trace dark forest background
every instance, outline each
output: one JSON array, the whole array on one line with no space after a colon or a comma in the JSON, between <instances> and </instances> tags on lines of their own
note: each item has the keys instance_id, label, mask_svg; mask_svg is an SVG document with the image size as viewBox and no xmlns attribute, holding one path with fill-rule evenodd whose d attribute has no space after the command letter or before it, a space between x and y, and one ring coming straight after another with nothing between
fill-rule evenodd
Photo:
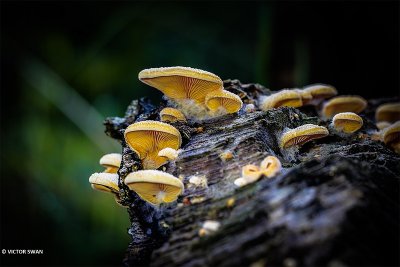
<instances>
[{"instance_id":1,"label":"dark forest background","mask_svg":"<svg viewBox=\"0 0 400 267\"><path fill-rule=\"evenodd\" d=\"M102 120L108 116L122 116L126 107L132 99L148 96L157 101L161 95L158 91L138 82L137 73L144 68L177 65L195 67L213 72L223 79L236 78L246 83L253 82L260 83L274 90L320 82L334 85L341 94L359 94L367 98L399 96L399 2L313 2L110 2L31 2L1 1L1 202L1 249L44 249L44 255L1 255L1 265L119 265L129 241L126 231L129 224L127 212L116 204L111 196L93 191L87 181L91 173L101 171L98 161L104 153L119 152L119 145L103 134Z\"/></svg>"}]
</instances>

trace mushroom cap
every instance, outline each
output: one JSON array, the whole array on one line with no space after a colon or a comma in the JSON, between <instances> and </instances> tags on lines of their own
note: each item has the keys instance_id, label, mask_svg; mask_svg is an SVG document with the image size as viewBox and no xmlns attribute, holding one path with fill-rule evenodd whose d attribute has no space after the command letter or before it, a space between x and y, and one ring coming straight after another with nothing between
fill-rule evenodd
<instances>
[{"instance_id":1,"label":"mushroom cap","mask_svg":"<svg viewBox=\"0 0 400 267\"><path fill-rule=\"evenodd\" d=\"M268 156L260 163L260 167L264 175L268 177L269 178L274 176L279 172L280 172L282 168L280 160L277 157L273 156Z\"/></svg>"},{"instance_id":2,"label":"mushroom cap","mask_svg":"<svg viewBox=\"0 0 400 267\"><path fill-rule=\"evenodd\" d=\"M324 99L332 97L337 95L338 93L335 87L325 84L313 84L303 87L303 91L307 92L311 94L313 99Z\"/></svg>"},{"instance_id":3,"label":"mushroom cap","mask_svg":"<svg viewBox=\"0 0 400 267\"><path fill-rule=\"evenodd\" d=\"M118 153L109 153L111 154L107 154L101 157L99 162L100 164L101 165L107 169L103 172L112 173L116 173L118 170L120 166L122 158L122 155Z\"/></svg>"},{"instance_id":4,"label":"mushroom cap","mask_svg":"<svg viewBox=\"0 0 400 267\"><path fill-rule=\"evenodd\" d=\"M150 203L157 205L164 202L168 203L175 201L180 194L184 192L184 186L181 180L172 175L168 173L156 170L142 170L135 172L133 172L127 175L125 179L125 183L130 189L134 191L144 200Z\"/></svg>"},{"instance_id":5,"label":"mushroom cap","mask_svg":"<svg viewBox=\"0 0 400 267\"><path fill-rule=\"evenodd\" d=\"M138 76L139 80L159 90L170 98L175 100L182 99L192 99L199 103L203 103L206 95L210 92L217 90L221 90L223 87L223 83L220 77L212 73L198 69L187 67L175 66L177 67L166 67L146 69L141 71Z\"/></svg>"},{"instance_id":6,"label":"mushroom cap","mask_svg":"<svg viewBox=\"0 0 400 267\"><path fill-rule=\"evenodd\" d=\"M382 130L390 126L392 124L386 121L381 121L376 123L376 127L380 130Z\"/></svg>"},{"instance_id":7,"label":"mushroom cap","mask_svg":"<svg viewBox=\"0 0 400 267\"><path fill-rule=\"evenodd\" d=\"M363 126L363 121L361 117L356 114L352 112L342 112L344 113L339 113L334 116L332 121L334 126L336 130L341 131L345 133L353 133L358 130Z\"/></svg>"},{"instance_id":8,"label":"mushroom cap","mask_svg":"<svg viewBox=\"0 0 400 267\"><path fill-rule=\"evenodd\" d=\"M305 105L309 103L313 98L312 94L308 91L299 89L294 89L300 94L302 101L302 105Z\"/></svg>"},{"instance_id":9,"label":"mushroom cap","mask_svg":"<svg viewBox=\"0 0 400 267\"><path fill-rule=\"evenodd\" d=\"M118 184L118 174L112 173L94 173L89 177L89 181L91 184L93 189L94 189L105 192L110 192L116 194L118 194L119 189Z\"/></svg>"},{"instance_id":10,"label":"mushroom cap","mask_svg":"<svg viewBox=\"0 0 400 267\"><path fill-rule=\"evenodd\" d=\"M225 90L217 90L219 91L214 91L207 94L205 100L205 104L211 111L215 111L219 109L218 108L222 107L229 113L234 113L240 110L243 104L242 99L241 101L240 97L235 94Z\"/></svg>"},{"instance_id":11,"label":"mushroom cap","mask_svg":"<svg viewBox=\"0 0 400 267\"><path fill-rule=\"evenodd\" d=\"M252 164L249 164L242 167L242 178L246 180L247 183L256 181L261 177L262 173L260 170L261 169L257 166Z\"/></svg>"},{"instance_id":12,"label":"mushroom cap","mask_svg":"<svg viewBox=\"0 0 400 267\"><path fill-rule=\"evenodd\" d=\"M128 126L124 133L126 142L133 151L137 153L143 164L144 169L156 169L158 168L167 162L167 158L158 156L159 151L168 147L177 150L181 144L181 136L178 130L174 127L166 123L155 121L140 121L142 122L137 122Z\"/></svg>"},{"instance_id":13,"label":"mushroom cap","mask_svg":"<svg viewBox=\"0 0 400 267\"><path fill-rule=\"evenodd\" d=\"M178 156L178 151L172 148L168 147L159 151L158 156L167 158L169 160L175 160Z\"/></svg>"},{"instance_id":14,"label":"mushroom cap","mask_svg":"<svg viewBox=\"0 0 400 267\"><path fill-rule=\"evenodd\" d=\"M311 124L306 124L293 129L292 129L288 131L282 135L280 145L282 148L286 148L298 145L300 146L312 140L324 137L330 134L329 133L329 132L325 127Z\"/></svg>"},{"instance_id":15,"label":"mushroom cap","mask_svg":"<svg viewBox=\"0 0 400 267\"><path fill-rule=\"evenodd\" d=\"M261 101L261 109L265 111L273 108L277 108L282 106L293 107L301 107L303 104L301 94L297 91L299 90L282 90L278 92L271 95L267 97Z\"/></svg>"},{"instance_id":16,"label":"mushroom cap","mask_svg":"<svg viewBox=\"0 0 400 267\"><path fill-rule=\"evenodd\" d=\"M394 146L399 144L400 142L400 121L397 121L397 122L384 129L382 133L382 138L385 144Z\"/></svg>"},{"instance_id":17,"label":"mushroom cap","mask_svg":"<svg viewBox=\"0 0 400 267\"><path fill-rule=\"evenodd\" d=\"M186 122L186 118L182 112L177 109L169 107L167 107L162 110L161 109L160 115L161 121L169 121L171 122L182 121Z\"/></svg>"},{"instance_id":18,"label":"mushroom cap","mask_svg":"<svg viewBox=\"0 0 400 267\"><path fill-rule=\"evenodd\" d=\"M338 96L331 99L327 102L324 104L322 112L325 117L330 118L339 113L346 112L360 113L361 112L365 109L367 105L367 101L363 98L359 96Z\"/></svg>"},{"instance_id":19,"label":"mushroom cap","mask_svg":"<svg viewBox=\"0 0 400 267\"><path fill-rule=\"evenodd\" d=\"M380 105L376 110L375 117L375 118L377 122L384 121L390 122L392 123L397 121L400 120L400 102L395 102L397 103L388 103Z\"/></svg>"}]
</instances>

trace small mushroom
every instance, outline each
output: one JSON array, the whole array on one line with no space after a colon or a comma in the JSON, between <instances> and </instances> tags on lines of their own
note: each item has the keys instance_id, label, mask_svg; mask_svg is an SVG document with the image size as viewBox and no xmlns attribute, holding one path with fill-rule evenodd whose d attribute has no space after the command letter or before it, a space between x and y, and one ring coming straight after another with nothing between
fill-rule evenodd
<instances>
[{"instance_id":1,"label":"small mushroom","mask_svg":"<svg viewBox=\"0 0 400 267\"><path fill-rule=\"evenodd\" d=\"M276 176L276 174L280 172L282 168L280 160L276 157L272 156L268 156L260 163L260 167L262 172L266 177L270 178Z\"/></svg>"},{"instance_id":2,"label":"small mushroom","mask_svg":"<svg viewBox=\"0 0 400 267\"><path fill-rule=\"evenodd\" d=\"M302 100L301 94L296 90L282 90L278 92L264 98L260 99L260 105L262 110L265 111L273 108L277 108L282 106L293 107L300 107L303 105Z\"/></svg>"},{"instance_id":3,"label":"small mushroom","mask_svg":"<svg viewBox=\"0 0 400 267\"><path fill-rule=\"evenodd\" d=\"M120 166L122 158L122 155L118 153L109 153L111 154L107 154L100 158L100 162L99 160L100 165L101 165L106 168L104 171L106 173L117 173L118 170Z\"/></svg>"},{"instance_id":4,"label":"small mushroom","mask_svg":"<svg viewBox=\"0 0 400 267\"><path fill-rule=\"evenodd\" d=\"M168 147L159 151L158 156L160 157L164 157L171 161L176 159L177 158L179 154L177 150L176 150L172 148Z\"/></svg>"},{"instance_id":5,"label":"small mushroom","mask_svg":"<svg viewBox=\"0 0 400 267\"><path fill-rule=\"evenodd\" d=\"M139 80L163 92L165 95L174 100L187 99L193 99L197 103L203 103L207 94L216 90L222 90L223 86L223 83L220 77L212 73L198 69L187 67L175 66L177 67L166 67L146 69L141 71L138 76Z\"/></svg>"},{"instance_id":6,"label":"small mushroom","mask_svg":"<svg viewBox=\"0 0 400 267\"><path fill-rule=\"evenodd\" d=\"M312 140L324 137L330 134L329 133L329 132L325 127L311 124L306 124L293 129L292 129L284 133L281 138L280 146L283 148L288 148L294 146L300 146Z\"/></svg>"},{"instance_id":7,"label":"small mushroom","mask_svg":"<svg viewBox=\"0 0 400 267\"><path fill-rule=\"evenodd\" d=\"M216 90L218 91L213 91L207 94L205 100L205 104L207 108L213 112L215 112L219 110L220 109L226 110L226 112L230 113L234 113L239 111L242 107L243 103L239 96L235 94L225 90Z\"/></svg>"},{"instance_id":8,"label":"small mushroom","mask_svg":"<svg viewBox=\"0 0 400 267\"><path fill-rule=\"evenodd\" d=\"M220 159L224 162L228 161L234 158L234 154L231 151L227 150L225 151L220 154L219 155Z\"/></svg>"},{"instance_id":9,"label":"small mushroom","mask_svg":"<svg viewBox=\"0 0 400 267\"><path fill-rule=\"evenodd\" d=\"M100 191L106 192L110 192L114 194L118 194L119 189L118 184L118 174L114 173L93 173L89 178L89 182L91 185L93 189Z\"/></svg>"},{"instance_id":10,"label":"small mushroom","mask_svg":"<svg viewBox=\"0 0 400 267\"><path fill-rule=\"evenodd\" d=\"M382 130L390 126L392 124L386 121L381 121L376 123L376 127L380 130Z\"/></svg>"},{"instance_id":11,"label":"small mushroom","mask_svg":"<svg viewBox=\"0 0 400 267\"><path fill-rule=\"evenodd\" d=\"M335 87L325 84L314 84L303 87L303 91L306 92L310 93L312 96L312 101L308 101L307 104L310 104L317 105L322 101L325 99L330 98L337 95L338 93Z\"/></svg>"},{"instance_id":12,"label":"small mushroom","mask_svg":"<svg viewBox=\"0 0 400 267\"><path fill-rule=\"evenodd\" d=\"M249 164L242 167L242 178L243 178L247 181L245 182L251 183L257 181L262 175L262 173L259 167L255 165L251 164Z\"/></svg>"},{"instance_id":13,"label":"small mushroom","mask_svg":"<svg viewBox=\"0 0 400 267\"><path fill-rule=\"evenodd\" d=\"M396 102L398 103L389 103L380 105L376 110L375 117L375 118L377 122L386 121L392 123L396 122L396 121L400 120L400 102Z\"/></svg>"},{"instance_id":14,"label":"small mushroom","mask_svg":"<svg viewBox=\"0 0 400 267\"><path fill-rule=\"evenodd\" d=\"M308 104L312 101L313 97L311 93L309 91L298 89L294 89L300 94L302 101L302 105L304 105Z\"/></svg>"},{"instance_id":15,"label":"small mushroom","mask_svg":"<svg viewBox=\"0 0 400 267\"><path fill-rule=\"evenodd\" d=\"M181 180L172 175L171 174L156 170L141 170L139 171L130 173L126 177L124 182L129 188L135 192L144 200L152 204L157 205L164 202L169 203L175 201L180 194L184 192L184 186Z\"/></svg>"},{"instance_id":16,"label":"small mushroom","mask_svg":"<svg viewBox=\"0 0 400 267\"><path fill-rule=\"evenodd\" d=\"M389 146L393 148L396 152L396 153L400 153L400 121L397 121L397 122L388 127L383 130L381 135L384 143Z\"/></svg>"},{"instance_id":17,"label":"small mushroom","mask_svg":"<svg viewBox=\"0 0 400 267\"><path fill-rule=\"evenodd\" d=\"M342 112L344 113L339 113L334 116L332 122L335 129L340 132L349 133L353 133L360 129L363 125L363 121L361 117L354 113L350 112Z\"/></svg>"},{"instance_id":18,"label":"small mushroom","mask_svg":"<svg viewBox=\"0 0 400 267\"><path fill-rule=\"evenodd\" d=\"M212 220L208 220L204 222L200 230L199 231L199 236L204 236L212 234L216 232L220 228L221 224L220 222Z\"/></svg>"},{"instance_id":19,"label":"small mushroom","mask_svg":"<svg viewBox=\"0 0 400 267\"><path fill-rule=\"evenodd\" d=\"M250 113L255 112L256 108L254 104L251 103L244 106L246 107L244 109L246 113Z\"/></svg>"},{"instance_id":20,"label":"small mushroom","mask_svg":"<svg viewBox=\"0 0 400 267\"><path fill-rule=\"evenodd\" d=\"M365 109L367 105L367 101L363 98L359 96L338 96L329 100L328 102L324 103L324 105L322 111L323 115L327 118L331 118L335 115L339 113L346 112L360 113L361 112Z\"/></svg>"},{"instance_id":21,"label":"small mushroom","mask_svg":"<svg viewBox=\"0 0 400 267\"><path fill-rule=\"evenodd\" d=\"M177 109L168 107L165 108L160 111L160 118L162 122L167 121L171 122L182 121L186 122L186 119L183 113Z\"/></svg>"},{"instance_id":22,"label":"small mushroom","mask_svg":"<svg viewBox=\"0 0 400 267\"><path fill-rule=\"evenodd\" d=\"M169 148L177 150L181 144L181 136L178 130L174 127L166 123L155 121L142 121L129 125L126 129L124 134L126 142L133 151L137 153L142 162L144 169L156 169L163 165L168 161L167 157L159 156L158 153L165 148Z\"/></svg>"}]
</instances>

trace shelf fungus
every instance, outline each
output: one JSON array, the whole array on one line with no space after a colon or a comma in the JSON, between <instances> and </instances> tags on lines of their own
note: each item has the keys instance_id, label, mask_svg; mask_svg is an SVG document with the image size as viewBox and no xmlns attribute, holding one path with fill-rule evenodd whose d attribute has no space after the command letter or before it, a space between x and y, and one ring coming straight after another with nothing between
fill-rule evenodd
<instances>
[{"instance_id":1,"label":"shelf fungus","mask_svg":"<svg viewBox=\"0 0 400 267\"><path fill-rule=\"evenodd\" d=\"M100 158L100 162L99 160L100 165L101 165L106 168L104 171L106 173L117 173L118 170L120 166L122 158L122 155L118 153L109 153L111 154L107 154Z\"/></svg>"},{"instance_id":2,"label":"shelf fungus","mask_svg":"<svg viewBox=\"0 0 400 267\"><path fill-rule=\"evenodd\" d=\"M179 153L178 151L172 148L168 147L163 149L158 153L159 158L160 157L164 157L171 161L176 159L178 157Z\"/></svg>"},{"instance_id":3,"label":"shelf fungus","mask_svg":"<svg viewBox=\"0 0 400 267\"><path fill-rule=\"evenodd\" d=\"M328 102L324 103L323 109L322 110L322 114L327 118L331 118L335 115L339 113L346 112L360 113L361 112L367 107L367 101L363 98L359 96L338 96L329 100Z\"/></svg>"},{"instance_id":4,"label":"shelf fungus","mask_svg":"<svg viewBox=\"0 0 400 267\"><path fill-rule=\"evenodd\" d=\"M184 189L184 186L181 180L172 175L168 173L156 170L142 170L130 173L126 177L124 182L129 188L138 194L140 198L154 205L158 205L162 203L169 203L175 201L179 195L183 193Z\"/></svg>"},{"instance_id":5,"label":"shelf fungus","mask_svg":"<svg viewBox=\"0 0 400 267\"><path fill-rule=\"evenodd\" d=\"M219 91L215 91L208 93L205 99L205 104L209 110L213 112L217 112L218 110L222 109L222 111L226 111L228 113L234 113L239 111L242 107L243 103L239 96L235 94L225 90L217 90Z\"/></svg>"},{"instance_id":6,"label":"shelf fungus","mask_svg":"<svg viewBox=\"0 0 400 267\"><path fill-rule=\"evenodd\" d=\"M277 108L282 106L291 107L295 107L295 108L303 106L301 94L296 90L282 90L269 96L265 96L260 99L260 105L262 110L265 111L273 108Z\"/></svg>"},{"instance_id":7,"label":"shelf fungus","mask_svg":"<svg viewBox=\"0 0 400 267\"><path fill-rule=\"evenodd\" d=\"M306 124L293 129L292 129L284 133L283 134L281 138L280 145L281 147L286 149L287 148L294 146L300 146L312 140L321 138L326 136L329 135L329 132L325 127L311 124Z\"/></svg>"},{"instance_id":8,"label":"shelf fungus","mask_svg":"<svg viewBox=\"0 0 400 267\"><path fill-rule=\"evenodd\" d=\"M395 151L396 153L400 154L400 121L397 121L397 122L388 127L383 130L381 134L383 142L390 147L392 147Z\"/></svg>"},{"instance_id":9,"label":"shelf fungus","mask_svg":"<svg viewBox=\"0 0 400 267\"><path fill-rule=\"evenodd\" d=\"M160 113L160 117L161 121L165 122L166 121L172 122L181 121L186 122L186 118L182 112L177 109L169 107L165 107L167 108L162 109Z\"/></svg>"},{"instance_id":10,"label":"shelf fungus","mask_svg":"<svg viewBox=\"0 0 400 267\"><path fill-rule=\"evenodd\" d=\"M317 105L322 101L325 99L333 97L337 95L338 93L335 87L325 84L313 84L303 87L303 91L310 93L312 97L312 100L304 104L310 104Z\"/></svg>"},{"instance_id":11,"label":"shelf fungus","mask_svg":"<svg viewBox=\"0 0 400 267\"><path fill-rule=\"evenodd\" d=\"M137 153L142 162L144 169L156 169L167 163L169 157L163 156L159 156L159 152L166 148L170 148L176 150L180 148L182 140L180 133L176 128L166 123L155 121L141 121L128 126L124 134L126 142L133 151Z\"/></svg>"},{"instance_id":12,"label":"shelf fungus","mask_svg":"<svg viewBox=\"0 0 400 267\"><path fill-rule=\"evenodd\" d=\"M379 122L384 121L388 122L393 123L400 120L400 102L396 102L398 103L389 103L380 105L376 110L375 117L376 121Z\"/></svg>"},{"instance_id":13,"label":"shelf fungus","mask_svg":"<svg viewBox=\"0 0 400 267\"><path fill-rule=\"evenodd\" d=\"M214 74L209 72L194 68L177 66L178 67L166 67L146 69L141 71L138 76L139 80L161 91L168 97L174 100L187 99L192 99L197 103L203 103L207 94L213 91L222 90L223 84L221 78Z\"/></svg>"},{"instance_id":14,"label":"shelf fungus","mask_svg":"<svg viewBox=\"0 0 400 267\"><path fill-rule=\"evenodd\" d=\"M93 189L100 191L112 193L116 195L117 195L119 191L118 182L118 174L114 173L93 173L89 178L89 182L91 185Z\"/></svg>"},{"instance_id":15,"label":"shelf fungus","mask_svg":"<svg viewBox=\"0 0 400 267\"><path fill-rule=\"evenodd\" d=\"M295 89L300 95L302 100L302 105L306 105L310 103L311 102L313 98L312 94L308 91L307 90Z\"/></svg>"},{"instance_id":16,"label":"shelf fungus","mask_svg":"<svg viewBox=\"0 0 400 267\"><path fill-rule=\"evenodd\" d=\"M263 159L264 160L260 163L260 167L261 171L266 177L271 178L275 176L282 170L282 166L280 161L277 157L273 156L267 156L267 157Z\"/></svg>"},{"instance_id":17,"label":"shelf fungus","mask_svg":"<svg viewBox=\"0 0 400 267\"><path fill-rule=\"evenodd\" d=\"M332 122L333 125L336 130L340 132L349 133L353 133L360 129L363 125L363 121L361 117L354 113L350 112L342 112L344 113L339 113L334 116Z\"/></svg>"}]
</instances>

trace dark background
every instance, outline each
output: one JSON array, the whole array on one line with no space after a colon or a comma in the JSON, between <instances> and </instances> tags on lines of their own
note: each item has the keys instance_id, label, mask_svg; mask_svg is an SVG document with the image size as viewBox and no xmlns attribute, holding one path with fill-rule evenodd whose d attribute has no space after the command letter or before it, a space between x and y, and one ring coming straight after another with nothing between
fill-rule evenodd
<instances>
[{"instance_id":1,"label":"dark background","mask_svg":"<svg viewBox=\"0 0 400 267\"><path fill-rule=\"evenodd\" d=\"M158 91L138 82L137 75L143 68L180 65L204 69L219 75L222 79L237 78L244 82L258 82L274 90L289 87L299 87L312 83L320 82L334 85L341 94L359 94L367 98L394 96L399 95L399 2L217 2L62 2L21 2L1 1L1 249L44 249L44 255L1 255L1 265L119 265L129 240L126 230L129 224L126 211L115 204L112 197L92 190L87 180L91 173L101 171L98 161L104 153L119 152L119 146L103 134L102 121L106 116L121 116L131 100L143 96L149 96L156 101L161 95Z\"/></svg>"}]
</instances>

